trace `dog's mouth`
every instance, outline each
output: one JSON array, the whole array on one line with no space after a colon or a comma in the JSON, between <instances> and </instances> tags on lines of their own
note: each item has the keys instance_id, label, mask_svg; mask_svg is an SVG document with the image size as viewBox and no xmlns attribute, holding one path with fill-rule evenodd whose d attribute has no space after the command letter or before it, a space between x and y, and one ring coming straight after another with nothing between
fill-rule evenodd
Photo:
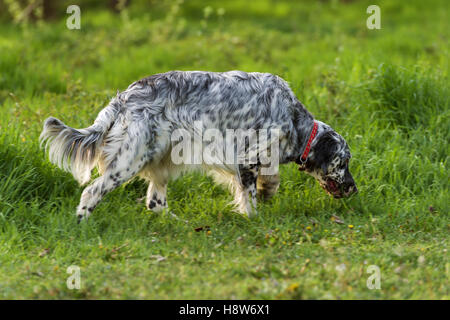
<instances>
[{"instance_id":1,"label":"dog's mouth","mask_svg":"<svg viewBox=\"0 0 450 320\"><path fill-rule=\"evenodd\" d=\"M342 198L343 196L343 194L341 188L337 182L331 179L327 179L325 184L322 185L323 188L331 195L335 198Z\"/></svg>"},{"instance_id":2,"label":"dog's mouth","mask_svg":"<svg viewBox=\"0 0 450 320\"><path fill-rule=\"evenodd\" d=\"M329 178L328 178L325 183L321 183L321 186L331 195L335 198L337 199L346 197L350 197L353 194L358 192L358 191L355 184L354 183L345 185L346 184L340 184L333 180Z\"/></svg>"}]
</instances>

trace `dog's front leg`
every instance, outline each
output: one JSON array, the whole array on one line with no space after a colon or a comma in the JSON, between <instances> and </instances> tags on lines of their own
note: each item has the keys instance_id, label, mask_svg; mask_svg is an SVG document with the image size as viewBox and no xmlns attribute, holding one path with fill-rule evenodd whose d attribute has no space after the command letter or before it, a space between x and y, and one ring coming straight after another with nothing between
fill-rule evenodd
<instances>
[{"instance_id":1,"label":"dog's front leg","mask_svg":"<svg viewBox=\"0 0 450 320\"><path fill-rule=\"evenodd\" d=\"M279 173L277 173L273 175L262 175L261 172L258 174L257 183L257 195L263 200L267 200L274 196L277 191L280 184L280 180Z\"/></svg>"},{"instance_id":2,"label":"dog's front leg","mask_svg":"<svg viewBox=\"0 0 450 320\"><path fill-rule=\"evenodd\" d=\"M257 190L257 185L258 169L257 165L242 166L242 164L239 168L239 176L237 185L235 189L235 203L239 212L246 215L250 218L257 215L257 209L256 211L257 202L256 198Z\"/></svg>"},{"instance_id":3,"label":"dog's front leg","mask_svg":"<svg viewBox=\"0 0 450 320\"><path fill-rule=\"evenodd\" d=\"M146 203L147 209L151 210L154 212L160 212L167 208L168 208L167 199L167 184L156 184L154 181L150 182L147 192Z\"/></svg>"}]
</instances>

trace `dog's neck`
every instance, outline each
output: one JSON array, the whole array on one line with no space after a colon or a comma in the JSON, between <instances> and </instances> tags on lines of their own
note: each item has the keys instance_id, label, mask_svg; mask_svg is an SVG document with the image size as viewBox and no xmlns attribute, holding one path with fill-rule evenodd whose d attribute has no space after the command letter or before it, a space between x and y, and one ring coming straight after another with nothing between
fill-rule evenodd
<instances>
[{"instance_id":1,"label":"dog's neck","mask_svg":"<svg viewBox=\"0 0 450 320\"><path fill-rule=\"evenodd\" d=\"M316 136L312 143L311 147L313 147L316 143L318 139L322 134L331 130L331 127L328 125L318 120L314 120L318 123L318 128Z\"/></svg>"},{"instance_id":2,"label":"dog's neck","mask_svg":"<svg viewBox=\"0 0 450 320\"><path fill-rule=\"evenodd\" d=\"M315 138L312 142L311 145L311 149L306 160L307 161L309 159L314 157L315 148L320 138L323 134L332 130L332 128L328 125L327 124L317 120L315 120L318 124L317 134L316 134Z\"/></svg>"},{"instance_id":3,"label":"dog's neck","mask_svg":"<svg viewBox=\"0 0 450 320\"><path fill-rule=\"evenodd\" d=\"M295 162L301 164L307 161L313 153L314 146L315 146L320 136L324 133L330 130L330 127L326 124L318 120L312 119L307 124L298 129L298 139L299 143L296 152L296 157ZM305 160L300 159L304 153L313 132L314 125L315 121L317 124L317 129L313 138L310 144L310 150L307 155Z\"/></svg>"},{"instance_id":4,"label":"dog's neck","mask_svg":"<svg viewBox=\"0 0 450 320\"><path fill-rule=\"evenodd\" d=\"M307 110L300 101L297 101L292 111L293 113L293 122L294 132L291 132L290 142L284 149L284 157L280 159L280 163L295 162L300 164L300 158L304 151L310 137L315 121L317 122L317 133L311 144L311 150L308 155L307 160L311 155L312 151L319 137L325 132L329 131L330 127L326 124L320 121L314 119L313 115L309 112Z\"/></svg>"}]
</instances>

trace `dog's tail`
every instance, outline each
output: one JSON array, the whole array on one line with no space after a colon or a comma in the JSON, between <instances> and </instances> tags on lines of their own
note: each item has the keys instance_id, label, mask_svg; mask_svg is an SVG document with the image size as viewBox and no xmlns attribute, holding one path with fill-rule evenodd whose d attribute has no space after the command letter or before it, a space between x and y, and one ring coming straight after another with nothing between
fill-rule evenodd
<instances>
[{"instance_id":1,"label":"dog's tail","mask_svg":"<svg viewBox=\"0 0 450 320\"><path fill-rule=\"evenodd\" d=\"M120 108L118 101L114 99L109 105L100 112L92 126L84 129L75 129L66 125L61 121L53 117L47 118L45 121L43 130L39 138L41 147L44 147L49 156L49 160L65 171L71 172L75 179L82 185L87 183L90 179L91 171L97 163L104 136L110 129L114 123Z\"/></svg>"}]
</instances>

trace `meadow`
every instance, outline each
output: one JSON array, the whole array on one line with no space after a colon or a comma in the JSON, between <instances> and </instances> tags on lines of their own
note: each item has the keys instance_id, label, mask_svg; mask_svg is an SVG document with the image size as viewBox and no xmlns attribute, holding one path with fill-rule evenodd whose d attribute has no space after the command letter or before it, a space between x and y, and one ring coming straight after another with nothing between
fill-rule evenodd
<instances>
[{"instance_id":1,"label":"meadow","mask_svg":"<svg viewBox=\"0 0 450 320\"><path fill-rule=\"evenodd\" d=\"M4 12L0 18L0 299L412 299L449 299L450 263L448 256L450 222L449 175L449 19L447 1L377 1L381 9L381 30L369 30L366 25L368 1L178 1L136 1L118 13L81 1L81 30L68 30L65 11L54 19L15 24ZM146 76L171 70L252 71L275 73L287 80L300 100L316 118L327 123L348 140L353 156L349 166L360 192L349 199L331 199L312 178L299 171L296 164L281 166L281 187L273 199L258 204L259 215L251 220L234 213L228 203L233 199L228 191L203 175L192 172L168 184L169 208L177 217L149 212L137 199L145 195L146 184L135 180L107 195L87 222L78 225L74 213L82 191L70 174L51 165L37 141L46 117L55 116L74 128L86 128L118 90L123 90L132 82ZM68 266L81 267L81 289L70 290L66 285ZM381 273L380 289L368 289L368 266L378 266Z\"/></svg>"}]
</instances>

